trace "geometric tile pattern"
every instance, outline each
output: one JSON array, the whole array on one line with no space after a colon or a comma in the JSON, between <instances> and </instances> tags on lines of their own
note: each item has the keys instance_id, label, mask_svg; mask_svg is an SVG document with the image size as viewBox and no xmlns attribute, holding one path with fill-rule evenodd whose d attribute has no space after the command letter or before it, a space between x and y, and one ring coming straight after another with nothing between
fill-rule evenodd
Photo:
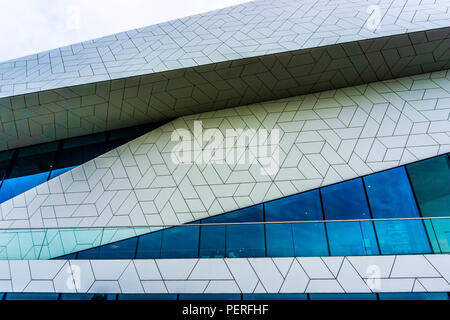
<instances>
[{"instance_id":1,"label":"geometric tile pattern","mask_svg":"<svg viewBox=\"0 0 450 320\"><path fill-rule=\"evenodd\" d=\"M320 1L257 1L238 6L90 41L11 61L0 64L0 150L8 149L151 122L166 120L181 116L314 92L351 86L398 77L448 69L450 63L449 36L449 0L419 5L414 1L380 3L381 27L373 32L366 26L371 20L366 8L374 3L361 1L356 3L338 0L331 3Z\"/></svg>"},{"instance_id":2,"label":"geometric tile pattern","mask_svg":"<svg viewBox=\"0 0 450 320\"><path fill-rule=\"evenodd\" d=\"M439 255L358 256L336 257L235 258L219 259L101 260L22 260L0 261L0 292L63 292L92 293L360 293L383 292L450 292L450 254Z\"/></svg>"},{"instance_id":3,"label":"geometric tile pattern","mask_svg":"<svg viewBox=\"0 0 450 320\"><path fill-rule=\"evenodd\" d=\"M318 93L182 117L146 134L1 204L0 209L0 228L18 228L144 226L170 225L184 223L304 191L445 153L450 152L450 71L436 72ZM218 128L224 135L229 128L279 130L279 142L273 145L271 158L279 164L279 170L268 175L260 173L264 167L257 161L247 164L175 164L171 156L176 142L170 140L174 129L184 128L192 132L194 120L201 120L204 128ZM239 155L244 151L236 147L235 140L232 151Z\"/></svg>"},{"instance_id":4,"label":"geometric tile pattern","mask_svg":"<svg viewBox=\"0 0 450 320\"><path fill-rule=\"evenodd\" d=\"M450 68L450 28L360 41L276 54L166 72L108 81L10 97L0 98L0 150L13 148L146 123L167 120L181 116L314 92L351 86L404 76L446 69Z\"/></svg>"},{"instance_id":5,"label":"geometric tile pattern","mask_svg":"<svg viewBox=\"0 0 450 320\"><path fill-rule=\"evenodd\" d=\"M450 18L450 2L446 0L429 1L425 3L416 1L351 1L339 0L333 1L257 0L240 5L116 34L52 50L5 62L0 64L0 93L2 97L134 76L251 57L347 42L446 27ZM369 28L372 22L378 12L380 21L378 28ZM379 11L375 14L368 10L374 4L378 5Z\"/></svg>"}]
</instances>

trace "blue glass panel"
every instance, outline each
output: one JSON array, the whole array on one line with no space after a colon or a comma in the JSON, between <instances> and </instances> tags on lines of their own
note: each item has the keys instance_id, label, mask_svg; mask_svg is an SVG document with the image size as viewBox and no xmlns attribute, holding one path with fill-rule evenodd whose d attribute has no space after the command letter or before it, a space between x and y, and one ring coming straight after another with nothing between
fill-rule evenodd
<instances>
[{"instance_id":1,"label":"blue glass panel","mask_svg":"<svg viewBox=\"0 0 450 320\"><path fill-rule=\"evenodd\" d=\"M433 158L407 165L407 170L409 174L411 181L421 212L424 217L441 217L450 216L450 158L446 155Z\"/></svg>"},{"instance_id":2,"label":"blue glass panel","mask_svg":"<svg viewBox=\"0 0 450 320\"><path fill-rule=\"evenodd\" d=\"M162 233L164 231L156 231L158 232L153 232L139 237L138 247L136 255L136 259L157 259L161 257L161 253Z\"/></svg>"},{"instance_id":3,"label":"blue glass panel","mask_svg":"<svg viewBox=\"0 0 450 320\"><path fill-rule=\"evenodd\" d=\"M446 155L437 157L407 165L407 170L411 179L412 185L423 217L441 217L450 216L450 158ZM450 234L450 219L441 219L443 220L424 221L432 245L434 253L450 253L450 243L447 238Z\"/></svg>"},{"instance_id":4,"label":"blue glass panel","mask_svg":"<svg viewBox=\"0 0 450 320\"><path fill-rule=\"evenodd\" d=\"M266 230L267 252L268 256L318 256L329 255L328 250L324 225L323 223L298 223L294 224L266 224ZM277 200L266 203L265 208L266 221L301 221L322 220L323 218L319 194L318 190L311 191Z\"/></svg>"},{"instance_id":5,"label":"blue glass panel","mask_svg":"<svg viewBox=\"0 0 450 320\"><path fill-rule=\"evenodd\" d=\"M272 201L265 203L265 209L266 221L295 221L318 220L322 220L323 218L319 194L318 190L314 190L303 193Z\"/></svg>"},{"instance_id":6,"label":"blue glass panel","mask_svg":"<svg viewBox=\"0 0 450 320\"><path fill-rule=\"evenodd\" d=\"M14 197L47 181L49 173L48 172L45 172L32 175L19 177L15 178L5 179L0 189L0 203L1 203Z\"/></svg>"},{"instance_id":7,"label":"blue glass panel","mask_svg":"<svg viewBox=\"0 0 450 320\"><path fill-rule=\"evenodd\" d=\"M54 169L51 171L50 178L48 179L52 179L62 174L75 168L77 167L75 166L70 166L72 167L68 167L59 169Z\"/></svg>"},{"instance_id":8,"label":"blue glass panel","mask_svg":"<svg viewBox=\"0 0 450 320\"><path fill-rule=\"evenodd\" d=\"M431 248L424 227L423 221L417 220L408 220L404 221L375 221L375 226L378 237L380 248L382 254L408 254L431 253Z\"/></svg>"},{"instance_id":9,"label":"blue glass panel","mask_svg":"<svg viewBox=\"0 0 450 320\"><path fill-rule=\"evenodd\" d=\"M264 225L250 225L205 226L202 225L201 243L200 250L202 257L219 257L225 255L228 257L260 257L265 255L264 234ZM226 223L249 222L263 222L263 209L262 204L250 207L202 220L202 223Z\"/></svg>"},{"instance_id":10,"label":"blue glass panel","mask_svg":"<svg viewBox=\"0 0 450 320\"><path fill-rule=\"evenodd\" d=\"M116 294L101 294L87 293L83 294L71 293L62 293L60 297L60 300L116 300Z\"/></svg>"},{"instance_id":11,"label":"blue glass panel","mask_svg":"<svg viewBox=\"0 0 450 320\"><path fill-rule=\"evenodd\" d=\"M367 203L363 184L361 178L343 182L323 188L321 190L325 219L330 220L363 219L370 219L370 212ZM379 252L374 231L372 222L336 222L332 223L327 223L327 231L330 247L331 255L365 255L378 254Z\"/></svg>"},{"instance_id":12,"label":"blue glass panel","mask_svg":"<svg viewBox=\"0 0 450 320\"><path fill-rule=\"evenodd\" d=\"M378 247L373 225L371 221L365 222L330 222L326 224L331 255L338 255L342 256L349 255L374 255L379 254Z\"/></svg>"},{"instance_id":13,"label":"blue glass panel","mask_svg":"<svg viewBox=\"0 0 450 320\"><path fill-rule=\"evenodd\" d=\"M370 219L370 214L366 199L366 198L363 184L361 178L347 181L321 188L321 192L325 219L330 220L361 219Z\"/></svg>"},{"instance_id":14,"label":"blue glass panel","mask_svg":"<svg viewBox=\"0 0 450 320\"><path fill-rule=\"evenodd\" d=\"M194 258L198 257L199 239L199 226L198 225L194 226L186 226L174 227L163 230L161 252L161 258Z\"/></svg>"},{"instance_id":15,"label":"blue glass panel","mask_svg":"<svg viewBox=\"0 0 450 320\"><path fill-rule=\"evenodd\" d=\"M381 293L379 294L380 300L449 300L449 298L448 293L440 292L436 292L438 293Z\"/></svg>"},{"instance_id":16,"label":"blue glass panel","mask_svg":"<svg viewBox=\"0 0 450 320\"><path fill-rule=\"evenodd\" d=\"M180 294L179 296L179 300L241 300L241 295L239 294Z\"/></svg>"},{"instance_id":17,"label":"blue glass panel","mask_svg":"<svg viewBox=\"0 0 450 320\"><path fill-rule=\"evenodd\" d=\"M247 225L226 225L226 256L231 258L238 257L261 257L265 256L264 226L263 224ZM258 205L232 212L221 217L229 222L263 222L263 209L262 205Z\"/></svg>"},{"instance_id":18,"label":"blue glass panel","mask_svg":"<svg viewBox=\"0 0 450 320\"><path fill-rule=\"evenodd\" d=\"M391 218L420 217L404 166L396 168L374 174L364 177L364 179L370 204L372 210L373 218L378 219Z\"/></svg>"},{"instance_id":19,"label":"blue glass panel","mask_svg":"<svg viewBox=\"0 0 450 320\"><path fill-rule=\"evenodd\" d=\"M100 247L94 247L96 248L86 249L88 250L79 251L77 254L77 259L98 259L99 257L100 251Z\"/></svg>"},{"instance_id":20,"label":"blue glass panel","mask_svg":"<svg viewBox=\"0 0 450 320\"><path fill-rule=\"evenodd\" d=\"M404 166L396 168L370 175L364 178L372 211L373 217L377 219L411 217L419 217L419 213L415 201ZM430 253L431 249L425 229L422 221L416 220L409 221L376 221L375 225L382 254Z\"/></svg>"},{"instance_id":21,"label":"blue glass panel","mask_svg":"<svg viewBox=\"0 0 450 320\"><path fill-rule=\"evenodd\" d=\"M376 294L364 293L357 293L343 294L335 293L337 294L331 293L316 293L314 294L310 294L310 299L313 300L377 300L377 298Z\"/></svg>"},{"instance_id":22,"label":"blue glass panel","mask_svg":"<svg viewBox=\"0 0 450 320\"><path fill-rule=\"evenodd\" d=\"M6 292L5 300L58 300L58 293L16 293L8 292L7 294Z\"/></svg>"},{"instance_id":23,"label":"blue glass panel","mask_svg":"<svg viewBox=\"0 0 450 320\"><path fill-rule=\"evenodd\" d=\"M99 259L133 259L135 256L137 240L137 237L133 237L128 239L116 242L99 247L100 249Z\"/></svg>"},{"instance_id":24,"label":"blue glass panel","mask_svg":"<svg viewBox=\"0 0 450 320\"><path fill-rule=\"evenodd\" d=\"M119 294L118 296L118 300L177 300L177 294Z\"/></svg>"},{"instance_id":25,"label":"blue glass panel","mask_svg":"<svg viewBox=\"0 0 450 320\"><path fill-rule=\"evenodd\" d=\"M244 294L243 296L243 300L308 300L308 298L307 294Z\"/></svg>"},{"instance_id":26,"label":"blue glass panel","mask_svg":"<svg viewBox=\"0 0 450 320\"><path fill-rule=\"evenodd\" d=\"M200 257L204 258L207 257L214 258L225 257L226 226L219 226L211 225L209 226L205 225L201 225L200 248Z\"/></svg>"}]
</instances>

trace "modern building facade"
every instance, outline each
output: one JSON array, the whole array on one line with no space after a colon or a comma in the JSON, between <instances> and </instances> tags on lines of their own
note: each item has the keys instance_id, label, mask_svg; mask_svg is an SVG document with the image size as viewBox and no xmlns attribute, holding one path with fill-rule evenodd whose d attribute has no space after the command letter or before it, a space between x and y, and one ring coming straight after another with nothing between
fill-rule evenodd
<instances>
[{"instance_id":1,"label":"modern building facade","mask_svg":"<svg viewBox=\"0 0 450 320\"><path fill-rule=\"evenodd\" d=\"M450 71L450 1L330 1L256 0L249 3L68 46L0 64L0 173L0 289L2 299L393 299L450 299Z\"/></svg>"}]
</instances>

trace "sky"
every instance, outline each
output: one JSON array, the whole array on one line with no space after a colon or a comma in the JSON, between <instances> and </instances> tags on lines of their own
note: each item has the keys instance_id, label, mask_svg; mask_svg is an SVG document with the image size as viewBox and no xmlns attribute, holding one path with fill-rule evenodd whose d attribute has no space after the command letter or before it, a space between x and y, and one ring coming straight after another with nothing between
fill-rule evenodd
<instances>
[{"instance_id":1,"label":"sky","mask_svg":"<svg viewBox=\"0 0 450 320\"><path fill-rule=\"evenodd\" d=\"M175 19L243 3L250 0L0 0L0 62L56 48L63 46L128 30L151 25Z\"/></svg>"}]
</instances>

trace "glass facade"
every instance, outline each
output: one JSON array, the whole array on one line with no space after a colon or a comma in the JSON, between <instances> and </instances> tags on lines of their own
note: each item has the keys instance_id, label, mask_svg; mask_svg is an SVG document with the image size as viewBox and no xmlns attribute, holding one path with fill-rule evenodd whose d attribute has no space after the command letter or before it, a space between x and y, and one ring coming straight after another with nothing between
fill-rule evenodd
<instances>
[{"instance_id":1,"label":"glass facade","mask_svg":"<svg viewBox=\"0 0 450 320\"><path fill-rule=\"evenodd\" d=\"M444 181L450 174L448 154L409 165L388 170L257 205L197 221L190 225L173 227L139 236L137 241L126 240L86 250L70 256L70 258L111 259L135 258L258 257L371 255L391 254L450 253L448 228L450 219L428 220L394 220L400 218L409 218L432 217L432 213L422 214L416 204L415 193L423 194L417 203L426 202L430 195L421 180L428 179L429 188L439 188L438 201L447 201L450 192ZM427 165L434 166L432 170L443 171L432 179L425 178ZM439 211L439 217L450 216L450 205ZM128 250L132 250L123 255L125 243L129 243ZM382 221L376 219L387 219Z\"/></svg>"}]
</instances>

